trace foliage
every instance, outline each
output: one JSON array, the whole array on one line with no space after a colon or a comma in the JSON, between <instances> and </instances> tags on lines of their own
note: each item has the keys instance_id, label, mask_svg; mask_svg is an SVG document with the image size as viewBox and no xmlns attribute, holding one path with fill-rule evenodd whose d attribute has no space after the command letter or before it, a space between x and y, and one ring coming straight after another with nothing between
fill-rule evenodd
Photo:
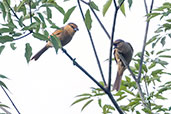
<instances>
[{"instance_id":1,"label":"foliage","mask_svg":"<svg viewBox=\"0 0 171 114\"><path fill-rule=\"evenodd\" d=\"M147 41L143 64L142 65L142 77L140 81L141 87L144 88L143 92L147 107L142 106L143 101L139 94L137 87L136 81L131 78L131 75L126 75L122 82L120 90L117 92L112 91L112 94L118 103L123 104L119 107L125 112L130 112L138 114L142 113L146 113L153 114L162 113L169 114L171 107L166 107L158 103L158 101L163 101L168 99L163 95L171 89L171 81L168 81L163 84L159 84L163 76L171 75L171 73L165 71L171 57L171 56L167 53L171 51L171 48L165 48L167 41L165 40L170 40L171 34L169 31L171 28L171 19L168 18L171 12L171 3L167 2L158 8L153 10L152 13L147 14L147 21L154 19L152 18L160 17L160 20L164 20L164 23L161 23L155 32L155 35ZM6 45L10 43L11 50L15 50L17 48L15 45L15 41L24 38L29 35L31 35L39 40L47 41L48 40L52 42L57 53L59 48L61 48L60 40L56 37L50 36L47 30L48 25L49 27L55 29L61 29L52 20L53 14L57 13L63 16L63 25L67 22L77 6L72 6L66 9L60 6L57 1L53 0L23 0L19 3L13 5L11 0L2 0L0 3L0 16L1 14L3 19L0 23L0 55L4 50ZM97 102L97 106L101 109L103 114L107 114L111 113L117 109L114 106L105 101L104 97L108 95L105 92L102 88L97 88L91 87L91 92L87 92L76 96L77 100L76 100L71 104L74 105L81 102L85 102L81 110L82 111L92 103ZM91 30L93 20L91 16L92 12L98 20L98 18L94 10L101 14L100 9L95 2L90 0L88 3L82 0L81 1L89 6L89 7L86 11L84 20L87 30ZM130 9L133 3L133 0L118 0L117 2L114 0L106 0L102 10L102 15L105 16L107 12L110 8L112 3L114 2L116 9L119 8L122 14L126 15L125 7L127 7L125 2L128 2L128 8ZM135 75L138 75L139 70L140 66L141 54L143 52L138 52L133 59L133 66L131 66L131 69ZM25 43L25 57L28 64L32 55L32 48L30 43ZM8 89L4 82L1 81L1 79L7 79L7 77L3 75L0 75L0 86ZM99 82L104 88L105 88L104 82ZM163 48L158 49L159 44L161 44ZM0 104L0 107L7 107L6 105ZM64 0L65 2L70 0Z\"/></svg>"}]
</instances>

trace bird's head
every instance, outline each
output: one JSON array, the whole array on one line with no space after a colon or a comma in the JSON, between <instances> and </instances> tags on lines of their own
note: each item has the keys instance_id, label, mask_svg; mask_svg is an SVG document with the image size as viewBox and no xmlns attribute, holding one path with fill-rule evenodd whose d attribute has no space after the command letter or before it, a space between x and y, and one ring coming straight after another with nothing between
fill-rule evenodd
<instances>
[{"instance_id":1,"label":"bird's head","mask_svg":"<svg viewBox=\"0 0 171 114\"><path fill-rule=\"evenodd\" d=\"M75 32L79 30L77 25L74 23L69 23L64 27L64 31L65 30L72 36L73 36Z\"/></svg>"},{"instance_id":2,"label":"bird's head","mask_svg":"<svg viewBox=\"0 0 171 114\"><path fill-rule=\"evenodd\" d=\"M118 39L114 41L113 45L116 47L117 47L117 45L124 42L124 40L120 39Z\"/></svg>"}]
</instances>

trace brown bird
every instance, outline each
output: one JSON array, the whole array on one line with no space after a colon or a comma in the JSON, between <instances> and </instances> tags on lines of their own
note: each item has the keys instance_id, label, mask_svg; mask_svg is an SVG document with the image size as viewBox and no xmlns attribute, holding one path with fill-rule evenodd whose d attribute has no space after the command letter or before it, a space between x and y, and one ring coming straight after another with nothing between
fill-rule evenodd
<instances>
[{"instance_id":1,"label":"brown bird","mask_svg":"<svg viewBox=\"0 0 171 114\"><path fill-rule=\"evenodd\" d=\"M117 90L117 92L120 88L120 86L122 78L123 72L125 71L126 67L122 61L119 57L119 54L123 56L128 65L129 65L130 62L132 58L133 54L133 49L130 43L124 41L120 39L119 39L115 41L114 44L115 48L114 49L114 54L115 60L118 66L117 75L113 86L113 90Z\"/></svg>"},{"instance_id":2,"label":"brown bird","mask_svg":"<svg viewBox=\"0 0 171 114\"><path fill-rule=\"evenodd\" d=\"M76 31L78 31L78 29L77 25L73 23L70 23L60 29L57 30L52 33L52 36L55 36L59 38L61 42L62 47L69 43L71 40ZM46 45L37 53L31 58L31 60L35 59L33 60L38 60L41 55L48 49L51 47L53 47L53 45L49 40Z\"/></svg>"}]
</instances>

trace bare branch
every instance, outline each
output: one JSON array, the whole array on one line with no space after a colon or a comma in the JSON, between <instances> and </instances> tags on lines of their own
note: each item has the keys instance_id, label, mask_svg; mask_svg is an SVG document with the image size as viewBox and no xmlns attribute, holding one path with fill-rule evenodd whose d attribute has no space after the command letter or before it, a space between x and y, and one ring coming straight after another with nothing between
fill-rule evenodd
<instances>
[{"instance_id":1,"label":"bare branch","mask_svg":"<svg viewBox=\"0 0 171 114\"><path fill-rule=\"evenodd\" d=\"M93 40L91 33L87 28L87 31L89 35L89 36L92 46L95 56L98 66L100 72L104 83L106 86L106 83L103 73L101 65L97 54L95 46ZM85 18L81 7L80 2L81 1L77 0L79 7L83 20L84 22Z\"/></svg>"},{"instance_id":2,"label":"bare branch","mask_svg":"<svg viewBox=\"0 0 171 114\"><path fill-rule=\"evenodd\" d=\"M144 55L146 44L148 32L150 20L148 20L146 24L145 34L144 39L142 50L141 55L140 65L139 69L138 80L140 83L141 78L142 64L143 66ZM150 12L149 13L153 12L152 11L153 6L154 2L154 0L152 0L150 8ZM146 0L144 0L145 8L147 14L148 14L148 10L146 2ZM148 17L147 16L147 18L148 18Z\"/></svg>"}]
</instances>

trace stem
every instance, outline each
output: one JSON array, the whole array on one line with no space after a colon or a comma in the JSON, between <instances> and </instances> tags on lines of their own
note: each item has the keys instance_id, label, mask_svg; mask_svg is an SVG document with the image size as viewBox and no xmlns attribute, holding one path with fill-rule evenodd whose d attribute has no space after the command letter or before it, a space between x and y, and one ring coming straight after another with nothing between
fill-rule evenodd
<instances>
[{"instance_id":1,"label":"stem","mask_svg":"<svg viewBox=\"0 0 171 114\"><path fill-rule=\"evenodd\" d=\"M104 84L107 85L104 77L103 72L101 67L101 65L97 54L97 55L96 48L95 48L94 42L93 42L92 35L91 35L91 32L87 29L87 31L89 35L90 41L91 41L92 47L95 55L96 61L97 61L98 67L101 74ZM83 21L85 20L84 14L83 14L82 8L81 8L80 1L79 0L77 0L81 14L82 15ZM86 27L87 28L87 27Z\"/></svg>"},{"instance_id":2,"label":"stem","mask_svg":"<svg viewBox=\"0 0 171 114\"><path fill-rule=\"evenodd\" d=\"M106 34L109 39L110 39L110 36L108 32L102 23L93 9L93 8L90 7L90 4L89 6L94 15L102 28Z\"/></svg>"},{"instance_id":3,"label":"stem","mask_svg":"<svg viewBox=\"0 0 171 114\"><path fill-rule=\"evenodd\" d=\"M24 38L34 32L30 30L30 32L18 38L14 39L15 40L19 40Z\"/></svg>"},{"instance_id":4,"label":"stem","mask_svg":"<svg viewBox=\"0 0 171 114\"><path fill-rule=\"evenodd\" d=\"M6 91L3 87L2 85L1 87L2 89L10 101L13 106L17 112L19 114L21 114L12 100Z\"/></svg>"},{"instance_id":5,"label":"stem","mask_svg":"<svg viewBox=\"0 0 171 114\"><path fill-rule=\"evenodd\" d=\"M143 61L144 59L144 55L146 44L147 38L149 27L150 19L148 22L147 20L145 32L144 41L142 49L141 57L139 71L138 78L138 82L140 82L141 78L141 74ZM144 0L145 7L146 13L147 14L148 14L148 10L146 0ZM154 0L152 0L150 8L150 12L149 13L153 12L152 11L153 6L154 2ZM148 20L148 17L147 18Z\"/></svg>"}]
</instances>

